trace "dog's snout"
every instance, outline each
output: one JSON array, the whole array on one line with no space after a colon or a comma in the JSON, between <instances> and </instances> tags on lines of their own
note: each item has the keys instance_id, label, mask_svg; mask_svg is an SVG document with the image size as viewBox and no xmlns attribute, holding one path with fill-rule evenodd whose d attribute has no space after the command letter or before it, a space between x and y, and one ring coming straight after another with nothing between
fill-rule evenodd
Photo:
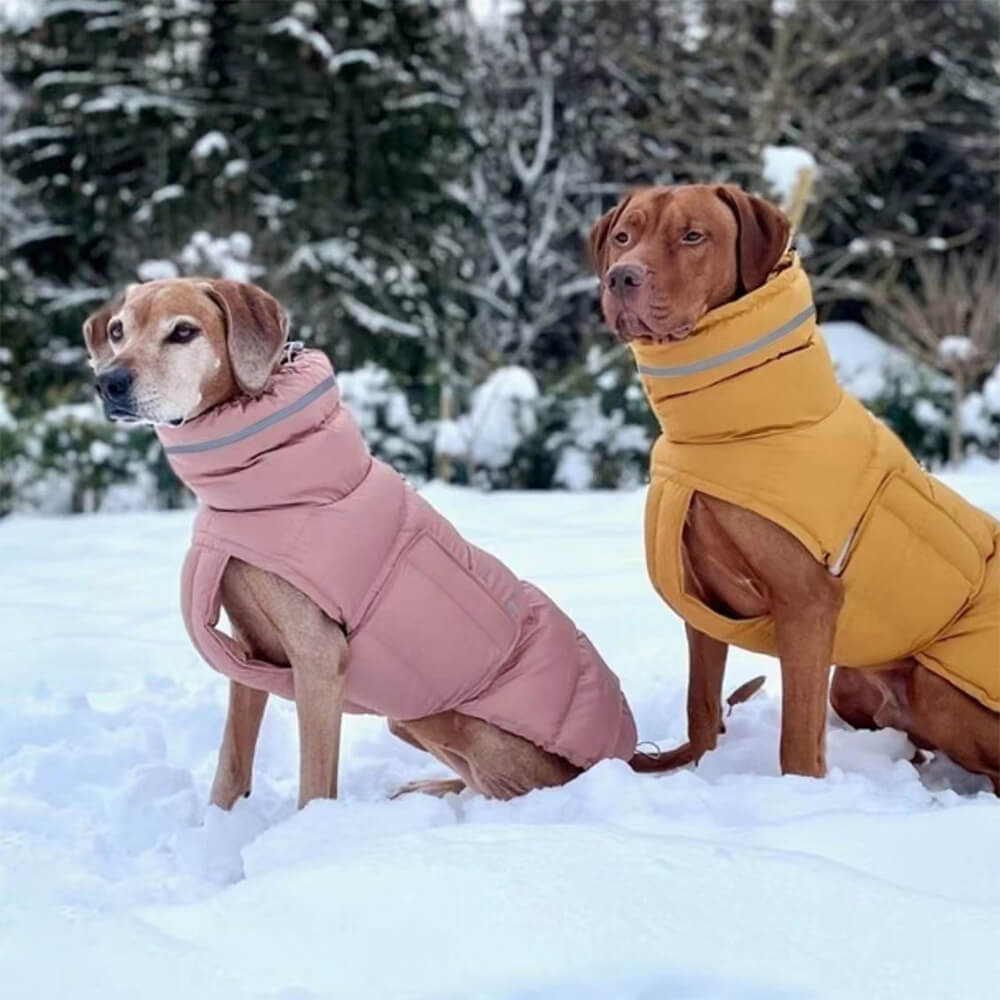
<instances>
[{"instance_id":1,"label":"dog's snout","mask_svg":"<svg viewBox=\"0 0 1000 1000\"><path fill-rule=\"evenodd\" d=\"M646 269L640 265L634 263L616 264L609 271L606 278L607 288L614 294L624 298L634 294L643 284L647 275Z\"/></svg>"},{"instance_id":2,"label":"dog's snout","mask_svg":"<svg viewBox=\"0 0 1000 1000\"><path fill-rule=\"evenodd\" d=\"M98 392L107 404L123 405L127 400L131 392L132 384L132 373L124 367L116 367L101 373L96 380Z\"/></svg>"}]
</instances>

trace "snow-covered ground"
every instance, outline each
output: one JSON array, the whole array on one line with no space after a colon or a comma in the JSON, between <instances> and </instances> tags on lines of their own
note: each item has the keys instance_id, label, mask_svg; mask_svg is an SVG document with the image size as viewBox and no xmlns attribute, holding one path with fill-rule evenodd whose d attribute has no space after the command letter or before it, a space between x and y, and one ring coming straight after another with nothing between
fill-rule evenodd
<instances>
[{"instance_id":1,"label":"snow-covered ground","mask_svg":"<svg viewBox=\"0 0 1000 1000\"><path fill-rule=\"evenodd\" d=\"M191 651L177 612L177 576L191 517L186 513L18 519L0 525L0 985L5 999L133 999L500 998L588 1000L664 1000L668 998L953 997L968 1000L995 995L1000 976L1000 804L977 779L938 759L922 779L907 761L911 749L897 732L853 733L831 719L828 779L819 781L777 776L778 678L772 662L733 652L727 688L765 670L766 693L736 710L721 746L696 769L657 778L633 775L622 763L604 763L569 786L503 805L470 798L385 800L401 781L440 773L430 760L392 738L379 720L351 719L345 729L341 798L295 813L297 751L291 706L272 704L265 723L253 796L227 815L205 806L222 717L225 686ZM464 531L550 591L586 629L621 677L644 737L669 745L682 739L686 661L682 628L647 585L642 556L642 494L483 494L432 485L426 492ZM951 477L954 486L1000 514L1000 477L995 468Z\"/></svg>"}]
</instances>

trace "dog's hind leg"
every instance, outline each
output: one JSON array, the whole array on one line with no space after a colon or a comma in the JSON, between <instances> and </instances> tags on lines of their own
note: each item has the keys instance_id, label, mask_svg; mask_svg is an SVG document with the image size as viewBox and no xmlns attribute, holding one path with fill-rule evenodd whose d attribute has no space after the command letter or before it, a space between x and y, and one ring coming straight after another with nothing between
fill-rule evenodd
<instances>
[{"instance_id":1,"label":"dog's hind leg","mask_svg":"<svg viewBox=\"0 0 1000 1000\"><path fill-rule=\"evenodd\" d=\"M422 719L390 723L390 730L408 742L431 753L458 774L464 785L489 798L510 799L535 789L565 784L580 773L580 769L563 758L542 749L530 741L483 720L454 711L446 711ZM412 783L396 792L401 794L408 790L445 794L458 786L441 783L420 787L421 783Z\"/></svg>"},{"instance_id":2,"label":"dog's hind leg","mask_svg":"<svg viewBox=\"0 0 1000 1000\"><path fill-rule=\"evenodd\" d=\"M919 750L940 751L969 771L987 776L1000 796L1000 714L987 708L940 676L924 667L914 659L909 658L882 667L862 669L838 668L834 673L830 696L832 707L842 719L855 728L875 729L894 728L903 731Z\"/></svg>"},{"instance_id":3,"label":"dog's hind leg","mask_svg":"<svg viewBox=\"0 0 1000 1000\"><path fill-rule=\"evenodd\" d=\"M420 793L440 797L461 792L467 787L466 781L461 778L424 779L407 782L396 789L389 798L394 799L407 794ZM387 721L389 732L416 749L424 751L434 756L453 771L459 771L462 762L433 744L424 744L411 729L411 723L391 719ZM416 731L421 731L418 725Z\"/></svg>"}]
</instances>

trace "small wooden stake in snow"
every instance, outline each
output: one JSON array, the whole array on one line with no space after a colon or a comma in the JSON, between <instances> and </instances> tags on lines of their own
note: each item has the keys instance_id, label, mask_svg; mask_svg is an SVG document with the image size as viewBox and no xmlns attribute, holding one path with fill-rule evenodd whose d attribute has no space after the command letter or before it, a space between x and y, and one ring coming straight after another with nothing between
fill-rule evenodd
<instances>
[{"instance_id":1,"label":"small wooden stake in snow","mask_svg":"<svg viewBox=\"0 0 1000 1000\"><path fill-rule=\"evenodd\" d=\"M794 237L801 223L814 181L814 170L810 167L803 167L798 170L794 188L782 207L790 222L790 239Z\"/></svg>"}]
</instances>

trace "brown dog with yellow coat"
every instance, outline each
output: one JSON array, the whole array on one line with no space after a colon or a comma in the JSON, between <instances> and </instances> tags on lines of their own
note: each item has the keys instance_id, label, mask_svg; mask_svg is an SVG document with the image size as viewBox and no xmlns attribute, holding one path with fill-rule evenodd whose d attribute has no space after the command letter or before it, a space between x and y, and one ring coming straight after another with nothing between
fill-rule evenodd
<instances>
[{"instance_id":1,"label":"brown dog with yellow coat","mask_svg":"<svg viewBox=\"0 0 1000 1000\"><path fill-rule=\"evenodd\" d=\"M921 469L897 437L840 387L816 321L808 277L789 248L789 223L777 208L732 186L693 185L642 189L629 194L594 225L590 242L606 322L632 349L646 394L663 430L653 451L646 517L647 565L656 590L685 621L689 641L688 744L672 753L677 763L695 760L716 745L721 719L721 684L729 644L778 656L782 674L781 772L823 776L827 694L840 717L858 728L900 728L918 748L942 751L968 769L988 776L1000 795L1000 524Z\"/></svg>"}]
</instances>

